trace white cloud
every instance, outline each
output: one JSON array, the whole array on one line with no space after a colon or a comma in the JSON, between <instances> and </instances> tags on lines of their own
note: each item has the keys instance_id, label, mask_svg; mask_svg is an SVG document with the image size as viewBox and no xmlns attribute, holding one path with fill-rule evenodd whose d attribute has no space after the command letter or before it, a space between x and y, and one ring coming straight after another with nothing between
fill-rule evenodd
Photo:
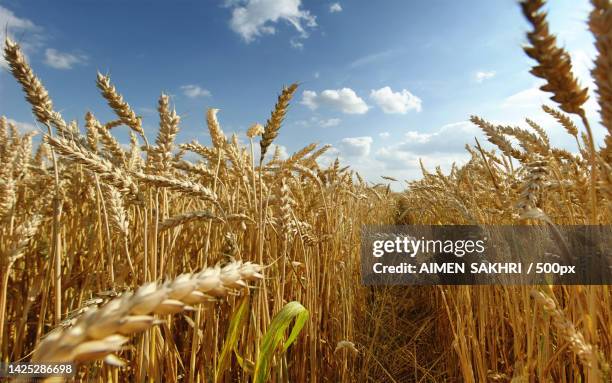
<instances>
[{"instance_id":1,"label":"white cloud","mask_svg":"<svg viewBox=\"0 0 612 383\"><path fill-rule=\"evenodd\" d=\"M67 52L61 52L55 49L51 48L47 48L45 51L45 58L44 62L49 66L56 69L72 69L75 65L80 64L86 63L88 59L86 55L66 53Z\"/></svg>"},{"instance_id":2,"label":"white cloud","mask_svg":"<svg viewBox=\"0 0 612 383\"><path fill-rule=\"evenodd\" d=\"M288 149L283 145L279 145L272 143L268 148L265 156L264 161L268 161L272 159L277 147L279 151L280 155L280 159L284 160L289 158ZM260 145L253 145L254 153L254 158L258 161L260 156L261 150Z\"/></svg>"},{"instance_id":3,"label":"white cloud","mask_svg":"<svg viewBox=\"0 0 612 383\"><path fill-rule=\"evenodd\" d=\"M8 29L13 37L19 35L23 32L37 32L41 29L28 19L18 17L10 10L0 5L0 42L3 44L6 37L6 30ZM3 55L0 55L0 67L7 68L8 66ZM27 50L29 44L19 41L23 48ZM34 36L35 39L38 39L38 36Z\"/></svg>"},{"instance_id":4,"label":"white cloud","mask_svg":"<svg viewBox=\"0 0 612 383\"><path fill-rule=\"evenodd\" d=\"M400 178L409 179L421 178L421 174L419 160L420 159L433 170L439 164L444 171L448 171L454 161L459 165L469 159L469 155L465 148L465 144L473 145L476 136L482 144L486 145L485 139L479 129L468 121L446 124L436 131L428 133L410 131L406 133L403 140L380 148L374 153L374 159L380 163L379 167L387 171L390 175L399 174Z\"/></svg>"},{"instance_id":5,"label":"white cloud","mask_svg":"<svg viewBox=\"0 0 612 383\"><path fill-rule=\"evenodd\" d=\"M381 168L384 168L386 170L403 170L405 171L411 168L418 168L418 156L411 153L399 151L396 150L392 147L382 147L376 151L375 156L377 160L381 162Z\"/></svg>"},{"instance_id":6,"label":"white cloud","mask_svg":"<svg viewBox=\"0 0 612 383\"><path fill-rule=\"evenodd\" d=\"M295 124L304 127L317 127L328 128L337 126L341 123L341 119L337 118L322 119L318 117L313 116L308 120L299 120L295 122Z\"/></svg>"},{"instance_id":7,"label":"white cloud","mask_svg":"<svg viewBox=\"0 0 612 383\"><path fill-rule=\"evenodd\" d=\"M422 177L419 162L419 158L432 172L438 164L446 174L454 161L459 166L469 160L469 154L464 148L465 143L473 143L473 137L478 136L481 143L487 145L479 134L479 128L466 121L446 125L435 131L427 133L417 132L410 132L398 141L387 141L387 145L376 147L372 136L348 137L341 140L336 145L337 150L328 152L320 165L327 166L338 156L341 164L348 164L369 182L378 183L382 174L394 177L401 180L414 180ZM400 182L391 185L394 190L400 190L406 185ZM382 137L390 137L389 132L381 132L377 134Z\"/></svg>"},{"instance_id":8,"label":"white cloud","mask_svg":"<svg viewBox=\"0 0 612 383\"><path fill-rule=\"evenodd\" d=\"M390 133L388 132L383 132L379 133L379 136L382 138L388 138L390 137Z\"/></svg>"},{"instance_id":9,"label":"white cloud","mask_svg":"<svg viewBox=\"0 0 612 383\"><path fill-rule=\"evenodd\" d=\"M341 121L341 119L337 118L332 118L325 120L321 120L319 121L319 125L324 128L334 127L339 125Z\"/></svg>"},{"instance_id":10,"label":"white cloud","mask_svg":"<svg viewBox=\"0 0 612 383\"><path fill-rule=\"evenodd\" d=\"M341 88L343 89L331 90L332 89L325 90L318 94L314 91L304 90L301 103L313 110L318 108L323 105L338 109L347 114L363 114L368 111L369 107L362 98L360 98L351 88Z\"/></svg>"},{"instance_id":11,"label":"white cloud","mask_svg":"<svg viewBox=\"0 0 612 383\"><path fill-rule=\"evenodd\" d=\"M301 50L304 48L304 44L303 43L298 37L295 37L290 39L290 43L291 47L296 49Z\"/></svg>"},{"instance_id":12,"label":"white cloud","mask_svg":"<svg viewBox=\"0 0 612 383\"><path fill-rule=\"evenodd\" d=\"M340 152L344 155L350 157L365 157L369 156L371 150L371 146L373 141L372 137L368 136L364 136L360 137L351 137L343 138L340 143Z\"/></svg>"},{"instance_id":13,"label":"white cloud","mask_svg":"<svg viewBox=\"0 0 612 383\"><path fill-rule=\"evenodd\" d=\"M314 73L313 77L316 79L318 79L320 76L320 71L319 73L318 71Z\"/></svg>"},{"instance_id":14,"label":"white cloud","mask_svg":"<svg viewBox=\"0 0 612 383\"><path fill-rule=\"evenodd\" d=\"M12 30L13 29L25 30L38 29L30 20L18 17L10 10L1 6L0 7L0 22L2 22L3 27L0 33L2 33L2 37L4 38L5 26Z\"/></svg>"},{"instance_id":15,"label":"white cloud","mask_svg":"<svg viewBox=\"0 0 612 383\"><path fill-rule=\"evenodd\" d=\"M486 80L493 78L496 74L496 72L494 71L478 71L477 73L476 71L475 78L476 82L481 83Z\"/></svg>"},{"instance_id":16,"label":"white cloud","mask_svg":"<svg viewBox=\"0 0 612 383\"><path fill-rule=\"evenodd\" d=\"M593 57L595 57L592 46L588 51L577 49L569 52L573 66L573 72L579 81L580 87L589 87L589 98L584 105L585 112L590 119L599 120L598 110L600 109L597 101L598 97L595 91L596 87L594 80L591 74L591 69L593 66Z\"/></svg>"},{"instance_id":17,"label":"white cloud","mask_svg":"<svg viewBox=\"0 0 612 383\"><path fill-rule=\"evenodd\" d=\"M565 129L560 129L557 122L550 116L542 111L541 107L542 103L559 109L558 105L550 99L552 93L542 91L538 88L546 83L542 80L537 80L532 86L509 96L504 99L499 110L488 115L488 119L503 125L517 125L525 127L524 117L528 117L545 128L550 137L552 144L574 152L576 148L574 139L565 133ZM599 122L600 118L598 112L599 108L594 83L590 70L593 64L592 59L596 54L594 47L586 46L580 49L568 50L572 60L572 71L579 81L581 87L589 87L589 98L583 106L587 116L592 125L590 125L597 144L602 143L607 131ZM582 125L576 116L570 115L581 129Z\"/></svg>"},{"instance_id":18,"label":"white cloud","mask_svg":"<svg viewBox=\"0 0 612 383\"><path fill-rule=\"evenodd\" d=\"M417 179L422 177L419 161L420 159L431 172L436 166L440 166L443 171L448 172L454 161L458 166L469 160L469 154L465 151L461 153L438 154L433 156L426 153L422 154L418 154L410 152L397 151L389 147L384 147L376 151L375 157L378 164L378 172L374 171L372 175L380 174L381 168L389 175L398 174L396 178L411 179Z\"/></svg>"},{"instance_id":19,"label":"white cloud","mask_svg":"<svg viewBox=\"0 0 612 383\"><path fill-rule=\"evenodd\" d=\"M332 13L340 12L343 10L341 4L337 2L336 3L332 3L329 8L329 12Z\"/></svg>"},{"instance_id":20,"label":"white cloud","mask_svg":"<svg viewBox=\"0 0 612 383\"><path fill-rule=\"evenodd\" d=\"M351 62L349 65L350 68L355 68L370 64L375 62L381 60L388 58L392 56L398 52L397 50L388 50L384 51L373 53L359 58Z\"/></svg>"},{"instance_id":21,"label":"white cloud","mask_svg":"<svg viewBox=\"0 0 612 383\"><path fill-rule=\"evenodd\" d=\"M191 84L187 84L189 85L184 85L180 87L183 92L184 95L190 98L207 97L211 96L211 92L208 90L201 87L197 85Z\"/></svg>"},{"instance_id":22,"label":"white cloud","mask_svg":"<svg viewBox=\"0 0 612 383\"><path fill-rule=\"evenodd\" d=\"M370 97L376 104L380 106L385 113L392 114L406 114L408 111L413 110L420 112L422 108L422 100L405 89L399 92L393 92L389 86L387 86L380 89L371 91Z\"/></svg>"},{"instance_id":23,"label":"white cloud","mask_svg":"<svg viewBox=\"0 0 612 383\"><path fill-rule=\"evenodd\" d=\"M243 1L234 1L226 5L233 7L230 23L231 29L240 35L247 44L261 36L275 33L276 31L274 24L282 20L288 22L300 33L300 37L304 38L308 37L307 28L312 28L316 26L316 17L311 14L308 10L301 9L301 0L247 0Z\"/></svg>"},{"instance_id":24,"label":"white cloud","mask_svg":"<svg viewBox=\"0 0 612 383\"><path fill-rule=\"evenodd\" d=\"M26 122L18 121L8 118L7 117L7 121L11 124L15 125L21 134L40 130L34 125L34 124Z\"/></svg>"},{"instance_id":25,"label":"white cloud","mask_svg":"<svg viewBox=\"0 0 612 383\"><path fill-rule=\"evenodd\" d=\"M465 153L465 144L473 145L475 136L482 143L485 139L480 129L469 121L463 121L444 125L434 132L425 133L414 131L410 131L405 134L405 140L393 145L392 149L395 151L407 152L415 154L454 153Z\"/></svg>"},{"instance_id":26,"label":"white cloud","mask_svg":"<svg viewBox=\"0 0 612 383\"><path fill-rule=\"evenodd\" d=\"M548 98L546 93L542 92L539 88L543 82L538 81L538 83L528 88L513 94L505 98L502 103L502 107L507 108L529 108L534 107L539 108L539 106L543 104L548 102Z\"/></svg>"},{"instance_id":27,"label":"white cloud","mask_svg":"<svg viewBox=\"0 0 612 383\"><path fill-rule=\"evenodd\" d=\"M589 87L589 98L585 104L584 108L588 116L592 118L597 116L597 105L594 82L590 73L590 69L592 65L592 58L595 55L583 50L577 49L569 52L571 57L573 66L572 71L579 81L581 87ZM539 112L541 104L556 106L554 102L550 100L552 93L541 91L539 88L546 82L543 80L537 80L532 86L509 96L504 99L502 103L502 107L507 108L532 108L535 112Z\"/></svg>"}]
</instances>

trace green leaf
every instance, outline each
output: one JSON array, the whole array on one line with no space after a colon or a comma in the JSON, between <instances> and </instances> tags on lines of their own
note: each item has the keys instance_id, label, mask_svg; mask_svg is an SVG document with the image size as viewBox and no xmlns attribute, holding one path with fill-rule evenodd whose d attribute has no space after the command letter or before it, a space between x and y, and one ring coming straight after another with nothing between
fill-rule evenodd
<instances>
[{"instance_id":1,"label":"green leaf","mask_svg":"<svg viewBox=\"0 0 612 383\"><path fill-rule=\"evenodd\" d=\"M274 317L263 339L255 366L254 383L261 383L266 382L270 367L270 363L275 351L279 345L283 344L282 352L284 353L290 345L294 343L307 320L309 315L308 310L297 301L293 301L284 306L282 310ZM294 319L295 323L286 342L282 343L286 330Z\"/></svg>"},{"instance_id":2,"label":"green leaf","mask_svg":"<svg viewBox=\"0 0 612 383\"><path fill-rule=\"evenodd\" d=\"M227 367L232 350L235 349L237 344L239 335L249 311L249 297L245 296L237 310L233 314L231 321L230 321L227 335L221 351L215 372L216 381L218 382L223 372Z\"/></svg>"},{"instance_id":3,"label":"green leaf","mask_svg":"<svg viewBox=\"0 0 612 383\"><path fill-rule=\"evenodd\" d=\"M236 349L234 349L234 353L237 360L242 369L250 375L252 375L254 371L255 363L245 358L241 357Z\"/></svg>"}]
</instances>

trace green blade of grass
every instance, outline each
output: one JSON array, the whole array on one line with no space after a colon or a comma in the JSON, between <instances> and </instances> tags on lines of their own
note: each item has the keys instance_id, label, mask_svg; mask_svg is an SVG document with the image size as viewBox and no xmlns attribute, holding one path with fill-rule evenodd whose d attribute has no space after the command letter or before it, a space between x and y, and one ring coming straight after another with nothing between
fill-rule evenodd
<instances>
[{"instance_id":1,"label":"green blade of grass","mask_svg":"<svg viewBox=\"0 0 612 383\"><path fill-rule=\"evenodd\" d=\"M297 301L293 301L284 306L283 308L273 319L268 330L264 336L262 344L260 348L255 367L254 383L262 383L266 381L270 367L270 363L276 349L283 341L285 331L294 320L296 320L288 338L283 344L282 352L284 353L292 343L294 343L307 320L309 315L308 310Z\"/></svg>"}]
</instances>

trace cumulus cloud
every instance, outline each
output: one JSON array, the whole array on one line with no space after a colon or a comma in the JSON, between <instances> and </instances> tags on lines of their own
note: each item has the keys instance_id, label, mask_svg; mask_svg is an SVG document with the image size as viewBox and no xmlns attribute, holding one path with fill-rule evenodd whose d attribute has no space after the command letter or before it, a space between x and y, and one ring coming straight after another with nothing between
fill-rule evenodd
<instances>
[{"instance_id":1,"label":"cumulus cloud","mask_svg":"<svg viewBox=\"0 0 612 383\"><path fill-rule=\"evenodd\" d=\"M538 83L528 88L513 94L505 98L502 103L502 107L507 108L521 108L538 107L543 104L548 102L548 98L546 93L542 92L539 88L543 82L538 82Z\"/></svg>"},{"instance_id":2,"label":"cumulus cloud","mask_svg":"<svg viewBox=\"0 0 612 383\"><path fill-rule=\"evenodd\" d=\"M329 12L332 13L340 12L343 10L341 4L337 2L336 3L332 3L329 8Z\"/></svg>"},{"instance_id":3,"label":"cumulus cloud","mask_svg":"<svg viewBox=\"0 0 612 383\"><path fill-rule=\"evenodd\" d=\"M43 28L35 24L30 20L16 16L12 11L0 5L0 41L3 42L7 36L5 31L9 30L9 36L18 42L26 56L30 53L40 50L45 46L46 38ZM53 48L47 48L44 52L44 63L53 68L58 69L70 69L79 64L84 64L88 61L88 57L83 54L79 54L63 52ZM0 55L0 68L8 68L8 66L3 56L4 55Z\"/></svg>"},{"instance_id":4,"label":"cumulus cloud","mask_svg":"<svg viewBox=\"0 0 612 383\"><path fill-rule=\"evenodd\" d=\"M208 90L201 87L197 85L191 84L187 84L189 85L184 85L180 87L183 92L184 95L190 98L207 97L211 96L211 92Z\"/></svg>"},{"instance_id":5,"label":"cumulus cloud","mask_svg":"<svg viewBox=\"0 0 612 383\"><path fill-rule=\"evenodd\" d=\"M341 88L343 89L331 90L332 89L325 90L318 94L314 91L306 90L303 93L301 103L313 110L317 109L321 106L326 106L337 109L347 114L363 114L368 111L369 107L362 98L360 98L351 88Z\"/></svg>"},{"instance_id":6,"label":"cumulus cloud","mask_svg":"<svg viewBox=\"0 0 612 383\"><path fill-rule=\"evenodd\" d=\"M477 73L476 71L475 78L476 82L481 83L486 80L493 78L496 74L496 72L494 71L478 71Z\"/></svg>"},{"instance_id":7,"label":"cumulus cloud","mask_svg":"<svg viewBox=\"0 0 612 383\"><path fill-rule=\"evenodd\" d=\"M404 178L415 178L420 177L420 167L419 160L422 160L424 164L433 167L440 165L443 170L447 171L454 162L461 164L469 159L469 155L465 148L465 143L473 144L473 138L477 137L481 143L485 144L485 139L479 129L469 122L463 121L445 125L435 131L427 133L414 131L407 132L401 141L379 148L373 156L375 160L380 162L385 170L402 172Z\"/></svg>"},{"instance_id":8,"label":"cumulus cloud","mask_svg":"<svg viewBox=\"0 0 612 383\"><path fill-rule=\"evenodd\" d=\"M411 153L404 152L398 151L391 147L383 147L379 149L375 153L376 160L380 161L382 166L387 170L406 170L412 168L416 168L419 166L418 161L418 156Z\"/></svg>"},{"instance_id":9,"label":"cumulus cloud","mask_svg":"<svg viewBox=\"0 0 612 383\"><path fill-rule=\"evenodd\" d=\"M50 47L45 50L45 57L44 62L49 66L56 69L64 69L62 70L72 69L75 65L82 64L86 63L88 59L86 55L78 54L73 54L59 51Z\"/></svg>"},{"instance_id":10,"label":"cumulus cloud","mask_svg":"<svg viewBox=\"0 0 612 383\"><path fill-rule=\"evenodd\" d=\"M408 131L401 140L378 148L372 156L371 161L377 161L380 169L399 171L403 170L407 173L401 177L405 178L407 174L418 176L420 170L419 159L428 159L429 164L449 166L454 162L458 163L470 157L465 149L465 143L473 144L473 138L477 137L481 143L486 144L486 140L478 128L469 122L463 121L445 125L437 130L430 132Z\"/></svg>"},{"instance_id":11,"label":"cumulus cloud","mask_svg":"<svg viewBox=\"0 0 612 383\"><path fill-rule=\"evenodd\" d=\"M344 155L350 157L365 157L369 156L371 150L371 146L373 141L372 137L368 136L363 136L361 137L351 137L343 138L340 143L339 148L340 152Z\"/></svg>"},{"instance_id":12,"label":"cumulus cloud","mask_svg":"<svg viewBox=\"0 0 612 383\"><path fill-rule=\"evenodd\" d=\"M465 153L465 144L473 144L473 138L478 137L480 142L486 141L480 129L473 124L467 121L463 121L445 125L433 132L425 133L414 131L407 132L403 141L395 144L393 149L398 151L407 152L418 154L445 153Z\"/></svg>"},{"instance_id":13,"label":"cumulus cloud","mask_svg":"<svg viewBox=\"0 0 612 383\"><path fill-rule=\"evenodd\" d=\"M383 132L379 133L379 136L382 138L388 138L390 137L390 133L388 132Z\"/></svg>"},{"instance_id":14,"label":"cumulus cloud","mask_svg":"<svg viewBox=\"0 0 612 383\"><path fill-rule=\"evenodd\" d=\"M7 29L11 32L11 35L19 35L23 32L36 32L40 31L40 27L36 26L33 22L27 19L18 17L10 10L0 5L0 42L4 42L5 38L7 37L5 33ZM0 55L0 67L6 68L8 67L3 55ZM22 47L26 49L29 48L29 44L20 41ZM36 34L34 37L39 38Z\"/></svg>"},{"instance_id":15,"label":"cumulus cloud","mask_svg":"<svg viewBox=\"0 0 612 383\"><path fill-rule=\"evenodd\" d=\"M419 160L431 170L439 165L443 171L447 172L451 167L453 162L459 165L468 161L470 155L466 152L461 153L439 154L433 156L426 154L419 154L394 150L388 147L383 147L378 150L375 155L376 160L380 163L379 168L383 168L389 175L398 174L399 178L410 179L422 178Z\"/></svg>"},{"instance_id":16,"label":"cumulus cloud","mask_svg":"<svg viewBox=\"0 0 612 383\"><path fill-rule=\"evenodd\" d=\"M404 88L398 92L393 92L389 86L388 86L375 90L371 90L370 97L386 114L406 114L408 111L413 110L420 112L422 108L422 100Z\"/></svg>"},{"instance_id":17,"label":"cumulus cloud","mask_svg":"<svg viewBox=\"0 0 612 383\"><path fill-rule=\"evenodd\" d=\"M312 15L309 11L301 8L301 0L247 0L243 1L234 1L226 4L233 8L230 22L230 26L233 31L239 34L246 43L250 43L260 36L273 34L277 31L274 25L280 21L286 21L296 29L302 38L308 37L307 29L312 28L316 26L316 17ZM292 45L298 44L297 41L293 41Z\"/></svg>"}]
</instances>

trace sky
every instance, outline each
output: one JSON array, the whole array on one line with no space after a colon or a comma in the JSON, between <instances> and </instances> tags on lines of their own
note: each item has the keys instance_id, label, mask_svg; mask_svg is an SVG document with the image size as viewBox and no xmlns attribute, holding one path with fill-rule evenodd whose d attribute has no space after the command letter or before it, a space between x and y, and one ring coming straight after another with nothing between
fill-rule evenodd
<instances>
[{"instance_id":1,"label":"sky","mask_svg":"<svg viewBox=\"0 0 612 383\"><path fill-rule=\"evenodd\" d=\"M299 86L277 140L282 153L289 154L313 142L333 145L322 162L338 158L373 182L381 182L381 174L408 181L420 177L419 158L429 170L438 165L447 172L453 162L460 164L467 160L464 144L487 140L468 120L474 114L495 123L525 126L524 117L531 118L546 128L554 145L577 151L567 133L539 108L541 104L555 105L537 88L543 83L528 73L534 63L521 51L529 26L522 16L518 3L512 0L417 1L393 0L189 0L161 1L80 0L48 1L0 0L0 36L3 40L6 32L23 46L30 63L47 88L57 108L66 119L82 122L88 109L103 121L115 119L94 85L97 71L110 75L113 83L142 118L149 140L154 141L159 119L155 111L160 92L169 94L182 120L178 141L210 142L205 123L205 111L212 107L220 109L218 119L227 136L235 132L244 143L246 129L256 121L264 125L282 87L298 81ZM590 7L588 0L555 0L548 5L550 28L572 57L576 76L593 90L589 72L595 51L586 23ZM2 58L0 62L0 113L15 121L22 130L35 129L35 121L18 85L11 77ZM603 142L604 130L598 123L596 95L592 91L586 109L598 142ZM127 128L118 128L119 139L128 143ZM406 186L399 181L394 188Z\"/></svg>"}]
</instances>

